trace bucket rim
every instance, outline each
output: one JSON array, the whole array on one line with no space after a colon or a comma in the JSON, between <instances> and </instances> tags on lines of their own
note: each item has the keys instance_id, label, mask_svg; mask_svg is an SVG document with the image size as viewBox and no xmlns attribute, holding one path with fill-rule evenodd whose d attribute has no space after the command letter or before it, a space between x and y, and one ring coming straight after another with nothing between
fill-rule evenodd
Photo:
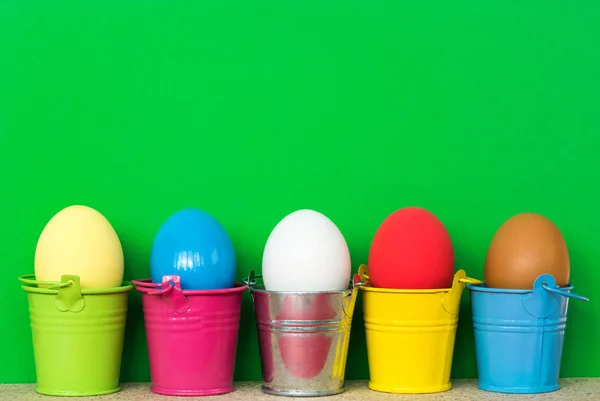
<instances>
[{"instance_id":1,"label":"bucket rim","mask_svg":"<svg viewBox=\"0 0 600 401\"><path fill-rule=\"evenodd\" d=\"M515 294L530 294L534 292L534 288L528 289L514 289L498 288L494 288L486 287L484 282L480 284L469 284L465 287L471 291L478 292L498 293ZM575 287L571 284L561 287L557 288L564 291L567 290L571 290Z\"/></svg>"},{"instance_id":2,"label":"bucket rim","mask_svg":"<svg viewBox=\"0 0 600 401\"><path fill-rule=\"evenodd\" d=\"M179 290L185 295L215 295L224 294L241 293L246 290L247 286L239 282L234 282L234 286L230 288L203 290ZM157 292L162 289L162 284L153 283L151 278L145 278L147 279L135 280L131 280L132 285L134 285L136 290L144 294L153 295L160 295L162 294Z\"/></svg>"},{"instance_id":3,"label":"bucket rim","mask_svg":"<svg viewBox=\"0 0 600 401\"><path fill-rule=\"evenodd\" d=\"M52 288L36 287L40 284L44 285L65 287L67 283L57 282L52 282L35 280L35 273L31 274L26 274L19 277L19 281L22 283L21 288L27 292L31 293L55 295L59 293L60 288ZM105 288L95 288L81 289L81 295L94 295L111 294L129 292L134 288L133 284L129 281L123 279L121 286Z\"/></svg>"}]
</instances>

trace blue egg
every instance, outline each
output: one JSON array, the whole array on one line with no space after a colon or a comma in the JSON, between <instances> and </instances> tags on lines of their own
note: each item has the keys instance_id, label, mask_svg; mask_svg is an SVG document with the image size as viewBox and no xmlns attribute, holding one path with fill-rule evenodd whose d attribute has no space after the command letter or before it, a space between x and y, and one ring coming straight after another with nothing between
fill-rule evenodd
<instances>
[{"instance_id":1,"label":"blue egg","mask_svg":"<svg viewBox=\"0 0 600 401\"><path fill-rule=\"evenodd\" d=\"M151 252L150 263L151 278L153 283L162 283L162 277L166 275L178 275L180 279L182 290L204 290L229 288L233 287L236 273L236 256L232 242L224 228L214 217L203 211L191 208L179 211L168 218L160 228L154 239Z\"/></svg>"}]
</instances>

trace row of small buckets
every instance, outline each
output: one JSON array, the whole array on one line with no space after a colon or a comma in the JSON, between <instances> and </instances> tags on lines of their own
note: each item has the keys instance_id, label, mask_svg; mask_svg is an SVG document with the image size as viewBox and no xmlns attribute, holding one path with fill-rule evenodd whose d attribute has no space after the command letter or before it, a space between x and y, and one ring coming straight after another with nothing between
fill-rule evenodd
<instances>
[{"instance_id":1,"label":"row of small buckets","mask_svg":"<svg viewBox=\"0 0 600 401\"><path fill-rule=\"evenodd\" d=\"M358 293L361 289L370 377L369 388L380 392L417 394L446 391L452 387L450 378L461 296L465 288L470 289L478 373L478 387L483 390L506 393L538 393L559 389L559 373L569 298L586 299L571 292L572 286L557 289L552 275L540 275L531 290L508 290L487 288L480 281L468 278L463 269L456 273L451 288L435 290L402 290L373 288L368 281L367 267L363 264L345 291L289 293L266 291L254 272L230 289L198 291L182 290L178 276L164 276L162 284L153 284L149 279L122 283L120 287L105 289L81 289L78 276L63 276L60 282L40 282L31 274L19 278L28 296L37 379L36 392L56 396L83 396L108 394L119 391L119 378L126 320L128 294L134 287L141 292L149 356L152 392L165 395L194 396L223 394L234 390L233 377L243 294L248 289L252 297L257 326L264 392L284 396L323 396L344 392L344 380L352 320Z\"/></svg>"}]
</instances>

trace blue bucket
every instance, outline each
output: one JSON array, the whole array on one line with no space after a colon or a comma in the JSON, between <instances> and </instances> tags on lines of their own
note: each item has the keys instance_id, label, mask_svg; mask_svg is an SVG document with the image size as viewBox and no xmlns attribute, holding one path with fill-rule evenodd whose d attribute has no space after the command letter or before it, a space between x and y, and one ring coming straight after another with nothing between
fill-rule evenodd
<instances>
[{"instance_id":1,"label":"blue bucket","mask_svg":"<svg viewBox=\"0 0 600 401\"><path fill-rule=\"evenodd\" d=\"M483 284L466 286L470 289L478 375L478 389L492 392L521 394L528 394L549 392L559 390L559 377L569 297L588 301L588 299L572 293L573 286L558 288L553 275L543 274L536 279L532 290L516 290L488 288Z\"/></svg>"}]
</instances>

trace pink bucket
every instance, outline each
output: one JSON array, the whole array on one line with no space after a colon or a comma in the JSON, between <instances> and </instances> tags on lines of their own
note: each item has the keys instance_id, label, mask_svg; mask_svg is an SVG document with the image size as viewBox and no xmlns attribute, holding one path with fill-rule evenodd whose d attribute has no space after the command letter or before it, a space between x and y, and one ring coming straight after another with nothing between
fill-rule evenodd
<instances>
[{"instance_id":1,"label":"pink bucket","mask_svg":"<svg viewBox=\"0 0 600 401\"><path fill-rule=\"evenodd\" d=\"M234 390L233 378L243 293L247 287L237 282L233 288L216 290L181 290L179 276L164 276L162 284L155 284L149 279L132 282L142 294L142 299L152 383L150 390L156 394L182 396L198 396L224 394Z\"/></svg>"}]
</instances>

